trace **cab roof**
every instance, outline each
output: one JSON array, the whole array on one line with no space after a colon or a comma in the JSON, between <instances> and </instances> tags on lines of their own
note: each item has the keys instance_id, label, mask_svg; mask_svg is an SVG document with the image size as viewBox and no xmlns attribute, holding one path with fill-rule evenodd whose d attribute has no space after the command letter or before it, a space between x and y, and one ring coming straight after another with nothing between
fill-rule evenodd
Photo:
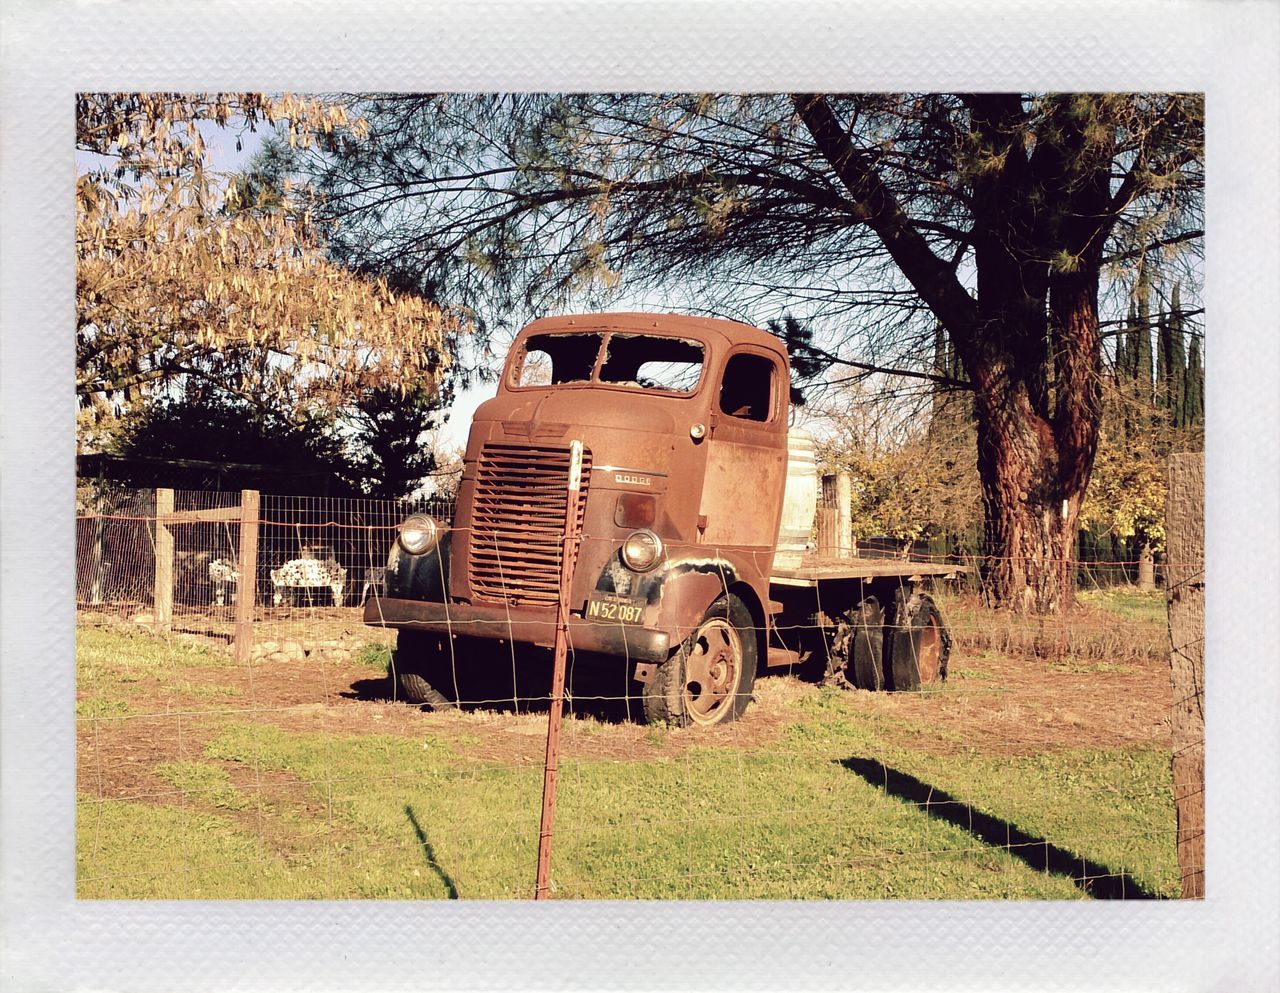
<instances>
[{"instance_id":1,"label":"cab roof","mask_svg":"<svg viewBox=\"0 0 1280 993\"><path fill-rule=\"evenodd\" d=\"M785 344L776 336L751 325L731 320L669 313L620 312L616 313L591 313L540 318L532 322L521 331L521 335L580 330L621 330L639 332L656 332L699 339L710 345L752 344L786 355Z\"/></svg>"}]
</instances>

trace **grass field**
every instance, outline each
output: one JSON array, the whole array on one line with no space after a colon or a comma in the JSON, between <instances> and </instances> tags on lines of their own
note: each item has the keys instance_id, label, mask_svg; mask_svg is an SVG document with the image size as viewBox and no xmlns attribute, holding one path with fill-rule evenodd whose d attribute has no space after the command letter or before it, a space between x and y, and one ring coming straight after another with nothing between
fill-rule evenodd
<instances>
[{"instance_id":1,"label":"grass field","mask_svg":"<svg viewBox=\"0 0 1280 993\"><path fill-rule=\"evenodd\" d=\"M947 684L915 695L829 691L788 676L760 679L755 702L740 722L706 732L649 728L595 713L581 702L566 721L553 867L555 896L567 898L1138 898L1178 894L1169 770L1167 664L1132 646L1126 657L1100 658L1078 637L1075 654L1043 659L993 652L972 629L956 627L958 645ZM169 642L126 622L83 618L78 633L78 896L86 898L526 898L533 894L546 714L476 711L429 713L385 699L377 645L340 664L320 657L237 667L225 652L192 640ZM1134 638L1163 621L1127 602L1090 604L1085 615L1107 612ZM350 613L330 610L315 623L353 626ZM943 608L961 618L969 607L955 602Z\"/></svg>"}]
</instances>

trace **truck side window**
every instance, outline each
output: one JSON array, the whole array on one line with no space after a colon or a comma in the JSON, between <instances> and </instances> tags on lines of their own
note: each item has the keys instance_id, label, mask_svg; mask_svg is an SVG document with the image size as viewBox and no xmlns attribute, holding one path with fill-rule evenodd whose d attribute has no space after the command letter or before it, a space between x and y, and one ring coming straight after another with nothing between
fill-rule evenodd
<instances>
[{"instance_id":1,"label":"truck side window","mask_svg":"<svg viewBox=\"0 0 1280 993\"><path fill-rule=\"evenodd\" d=\"M746 353L740 353L730 357L722 379L719 405L722 412L732 416L761 422L771 419L774 391L775 363L767 357Z\"/></svg>"}]
</instances>

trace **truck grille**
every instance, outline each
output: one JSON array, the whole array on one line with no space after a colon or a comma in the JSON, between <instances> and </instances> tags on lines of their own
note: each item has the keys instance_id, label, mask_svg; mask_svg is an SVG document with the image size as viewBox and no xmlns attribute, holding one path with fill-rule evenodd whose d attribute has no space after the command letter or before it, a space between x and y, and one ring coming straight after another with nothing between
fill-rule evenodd
<instances>
[{"instance_id":1,"label":"truck grille","mask_svg":"<svg viewBox=\"0 0 1280 993\"><path fill-rule=\"evenodd\" d=\"M558 603L559 575L566 506L570 453L568 449L489 444L481 450L476 481L469 561L470 586L474 597L491 602L544 606ZM584 449L577 515L579 529L583 522L592 455Z\"/></svg>"}]
</instances>

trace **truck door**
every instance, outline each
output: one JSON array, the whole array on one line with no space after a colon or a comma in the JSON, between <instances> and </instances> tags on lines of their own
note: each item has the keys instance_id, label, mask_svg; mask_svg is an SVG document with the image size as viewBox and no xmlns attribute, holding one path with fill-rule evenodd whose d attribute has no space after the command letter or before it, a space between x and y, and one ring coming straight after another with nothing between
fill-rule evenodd
<instances>
[{"instance_id":1,"label":"truck door","mask_svg":"<svg viewBox=\"0 0 1280 993\"><path fill-rule=\"evenodd\" d=\"M700 541L706 545L772 549L777 534L786 470L785 378L780 360L765 350L746 347L735 351L727 358L717 396L713 397L706 472L699 513L705 522ZM762 571L768 568L768 562L761 562Z\"/></svg>"}]
</instances>

